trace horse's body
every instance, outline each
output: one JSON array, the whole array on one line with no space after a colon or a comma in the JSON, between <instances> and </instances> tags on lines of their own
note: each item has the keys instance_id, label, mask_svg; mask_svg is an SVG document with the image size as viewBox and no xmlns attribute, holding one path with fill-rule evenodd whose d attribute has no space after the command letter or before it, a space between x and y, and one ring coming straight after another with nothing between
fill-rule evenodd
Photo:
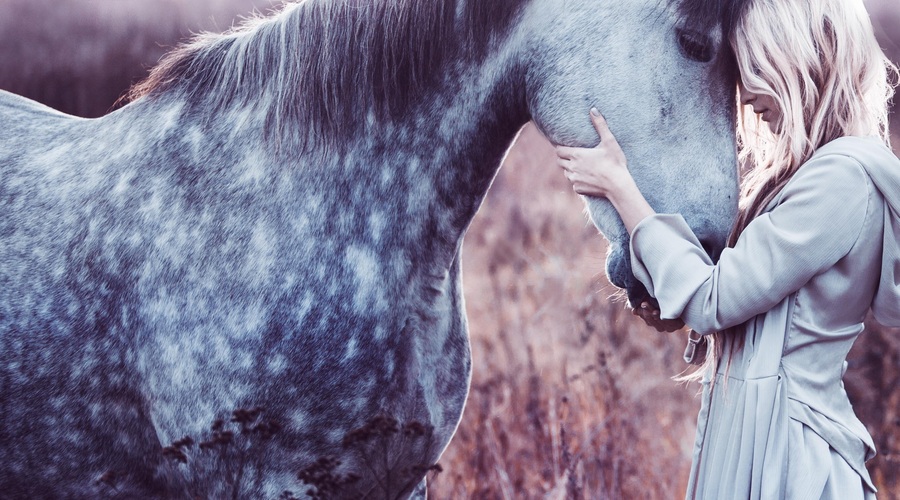
<instances>
[{"instance_id":1,"label":"horse's body","mask_svg":"<svg viewBox=\"0 0 900 500\"><path fill-rule=\"evenodd\" d=\"M634 1L602 13L597 3L548 0L493 2L495 12L470 12L477 4L437 3L450 24L434 21L433 36L459 38L468 18L494 24L422 74L415 69L436 54L381 54L395 78L409 80L393 95L379 75L343 75L356 61L320 67L296 48L287 28L303 33L339 19L311 0L243 32L199 42L197 47L232 41L216 50L175 58L138 100L100 120L75 119L10 94L0 93L0 482L0 497L260 497L306 491L296 473L323 457L339 457L343 463L326 465L336 484L312 483L331 496L389 498L408 496L449 442L463 410L470 376L469 346L460 283L461 240L517 130L531 118L554 140L579 145L593 142L586 109L595 104L605 111L652 203L660 210L679 211L708 239L722 242L733 212L735 180L731 125L732 85L716 80L718 72L679 55L669 11ZM318 72L316 103L294 109L259 83L267 70L274 84L297 84L291 65ZM263 430L216 442L209 425L237 408L264 408L244 425ZM628 269L620 225L604 204L594 201L593 216L613 242L612 274ZM655 74L645 76L625 62L646 50ZM693 190L673 186L681 172L702 172ZM184 444L160 451L186 435L207 442L206 450ZM621 41L617 48L597 56L606 36ZM360 19L330 29L361 29ZM669 175L652 174L670 160ZM363 91L339 87L363 81ZM613 23L630 19L627 31Z\"/></svg>"}]
</instances>

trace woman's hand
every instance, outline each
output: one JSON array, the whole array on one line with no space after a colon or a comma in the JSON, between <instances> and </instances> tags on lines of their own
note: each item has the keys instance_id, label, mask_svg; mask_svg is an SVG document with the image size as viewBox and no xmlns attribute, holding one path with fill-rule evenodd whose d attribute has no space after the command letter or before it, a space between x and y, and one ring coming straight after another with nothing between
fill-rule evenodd
<instances>
[{"instance_id":1,"label":"woman's hand","mask_svg":"<svg viewBox=\"0 0 900 500\"><path fill-rule=\"evenodd\" d=\"M612 199L629 185L633 184L624 153L609 128L605 120L596 108L592 108L590 114L592 122L600 138L600 143L594 148L580 148L561 146L556 146L557 164L562 168L577 194Z\"/></svg>"},{"instance_id":2,"label":"woman's hand","mask_svg":"<svg viewBox=\"0 0 900 500\"><path fill-rule=\"evenodd\" d=\"M629 234L640 221L655 213L638 189L627 167L625 155L610 130L605 120L596 108L592 108L590 115L601 142L594 148L578 148L562 146L556 146L557 163L564 171L577 193L584 195L608 198L618 212Z\"/></svg>"},{"instance_id":3,"label":"woman's hand","mask_svg":"<svg viewBox=\"0 0 900 500\"><path fill-rule=\"evenodd\" d=\"M643 302L640 307L632 310L632 314L639 317L648 325L654 328L659 332L672 332L680 330L685 327L685 323L679 319L661 319L659 309L648 302Z\"/></svg>"}]
</instances>

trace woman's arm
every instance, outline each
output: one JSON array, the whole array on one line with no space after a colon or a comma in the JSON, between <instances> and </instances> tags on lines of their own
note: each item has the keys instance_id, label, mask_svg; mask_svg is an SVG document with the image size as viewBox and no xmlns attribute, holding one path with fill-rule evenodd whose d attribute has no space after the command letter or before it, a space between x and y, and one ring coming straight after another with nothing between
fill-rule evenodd
<instances>
[{"instance_id":1,"label":"woman's arm","mask_svg":"<svg viewBox=\"0 0 900 500\"><path fill-rule=\"evenodd\" d=\"M656 214L642 206L646 200L629 201L627 197L636 195L623 158L602 121L598 129L602 135L603 153L594 153L598 148L581 149L559 148L560 164L579 185L575 189L588 194L616 199L631 234L632 272L658 301L662 318L680 318L700 333L709 333L738 324L770 309L816 275L830 268L849 252L858 239L866 218L871 185L863 167L850 157L833 154L815 156L801 167L780 195L778 206L752 221L742 233L734 247L725 249L715 264L679 214Z\"/></svg>"}]
</instances>

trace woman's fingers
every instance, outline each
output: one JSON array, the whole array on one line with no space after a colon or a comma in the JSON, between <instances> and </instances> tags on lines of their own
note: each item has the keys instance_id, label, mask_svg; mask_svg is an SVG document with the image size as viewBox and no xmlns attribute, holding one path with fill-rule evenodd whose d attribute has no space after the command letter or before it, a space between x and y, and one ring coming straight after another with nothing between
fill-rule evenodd
<instances>
[{"instance_id":1,"label":"woman's fingers","mask_svg":"<svg viewBox=\"0 0 900 500\"><path fill-rule=\"evenodd\" d=\"M601 145L604 141L611 142L617 142L614 136L611 132L605 119L597 108L591 108L590 113L591 119L595 129L597 132L601 140Z\"/></svg>"},{"instance_id":2,"label":"woman's fingers","mask_svg":"<svg viewBox=\"0 0 900 500\"><path fill-rule=\"evenodd\" d=\"M672 332L680 330L685 326L683 321L679 319L661 319L658 312L654 309L637 308L633 310L633 314L639 317L649 326L660 332Z\"/></svg>"},{"instance_id":3,"label":"woman's fingers","mask_svg":"<svg viewBox=\"0 0 900 500\"><path fill-rule=\"evenodd\" d=\"M564 146L556 146L556 151L557 157L564 159L568 159L569 160L574 159L577 153L577 148L568 147Z\"/></svg>"},{"instance_id":4,"label":"woman's fingers","mask_svg":"<svg viewBox=\"0 0 900 500\"><path fill-rule=\"evenodd\" d=\"M645 301L641 303L640 308L648 312L652 315L659 315L660 311L652 306L653 305L648 302Z\"/></svg>"},{"instance_id":5,"label":"woman's fingers","mask_svg":"<svg viewBox=\"0 0 900 500\"><path fill-rule=\"evenodd\" d=\"M595 147L600 147L604 141L617 143L615 137L610 130L608 124L605 119L596 107L592 107L590 111L591 120L597 133L601 140L601 144ZM555 148L557 156L561 158L574 159L578 156L579 150L584 149L591 149L589 148L581 148L558 145Z\"/></svg>"}]
</instances>

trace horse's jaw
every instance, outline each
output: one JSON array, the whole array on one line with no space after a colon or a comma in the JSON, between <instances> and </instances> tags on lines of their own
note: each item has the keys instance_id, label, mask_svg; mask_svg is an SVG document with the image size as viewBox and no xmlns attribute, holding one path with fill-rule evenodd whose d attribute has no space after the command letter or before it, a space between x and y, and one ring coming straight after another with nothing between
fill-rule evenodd
<instances>
[{"instance_id":1,"label":"horse's jaw","mask_svg":"<svg viewBox=\"0 0 900 500\"><path fill-rule=\"evenodd\" d=\"M611 284L624 291L627 297L628 303L632 308L636 308L643 302L652 299L643 284L635 278L631 270L630 245L630 237L615 209L608 200L600 198L584 197L588 214L592 222L608 241L608 252L605 267L606 274Z\"/></svg>"}]
</instances>

